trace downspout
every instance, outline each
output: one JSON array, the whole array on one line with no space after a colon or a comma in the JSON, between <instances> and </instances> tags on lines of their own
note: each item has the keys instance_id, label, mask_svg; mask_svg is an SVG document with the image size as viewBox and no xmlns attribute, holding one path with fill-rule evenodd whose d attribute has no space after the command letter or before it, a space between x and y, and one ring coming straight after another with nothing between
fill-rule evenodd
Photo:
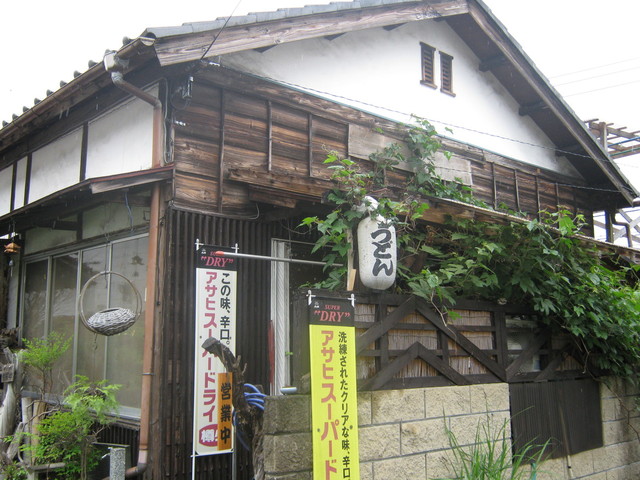
<instances>
[{"instance_id":1,"label":"downspout","mask_svg":"<svg viewBox=\"0 0 640 480\"><path fill-rule=\"evenodd\" d=\"M143 366L141 384L141 410L139 440L139 451L137 465L126 470L125 477L130 478L143 474L147 469L148 465L150 426L150 411L152 378L154 374L153 354L154 350L154 327L156 288L157 284L156 277L159 231L160 201L160 188L159 184L154 184L150 204L150 215L148 245L148 258L144 326ZM162 162L164 146L163 125L164 121L162 102L157 98L132 84L125 81L122 71L126 66L127 62L118 58L115 53L108 53L104 58L104 65L106 70L111 73L111 79L116 87L150 104L153 108L152 168L163 166Z\"/></svg>"}]
</instances>

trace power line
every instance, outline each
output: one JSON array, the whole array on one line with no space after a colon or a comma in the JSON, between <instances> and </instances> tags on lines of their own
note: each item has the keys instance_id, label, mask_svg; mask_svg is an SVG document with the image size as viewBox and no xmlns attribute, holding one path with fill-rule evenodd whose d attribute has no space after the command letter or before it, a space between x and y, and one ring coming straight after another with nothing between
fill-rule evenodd
<instances>
[{"instance_id":1,"label":"power line","mask_svg":"<svg viewBox=\"0 0 640 480\"><path fill-rule=\"evenodd\" d=\"M563 97L567 98L568 97L577 96L587 94L599 91L606 90L619 87L633 84L638 83L640 83L640 80L635 80L633 81L619 84L607 86L587 91L568 94L563 95Z\"/></svg>"},{"instance_id":2,"label":"power line","mask_svg":"<svg viewBox=\"0 0 640 480\"><path fill-rule=\"evenodd\" d=\"M551 76L550 75L549 79L559 78L561 77L568 76L576 74L599 69L611 66L638 60L640 60L640 57L635 57L630 59L629 59L602 65L590 67L583 69Z\"/></svg>"},{"instance_id":3,"label":"power line","mask_svg":"<svg viewBox=\"0 0 640 480\"><path fill-rule=\"evenodd\" d=\"M555 87L567 85L569 84L582 82L613 75L630 71L640 69L640 65L635 67L632 67L627 69L619 70L611 72L603 73L605 74L591 76L565 82L561 83L554 84Z\"/></svg>"}]
</instances>

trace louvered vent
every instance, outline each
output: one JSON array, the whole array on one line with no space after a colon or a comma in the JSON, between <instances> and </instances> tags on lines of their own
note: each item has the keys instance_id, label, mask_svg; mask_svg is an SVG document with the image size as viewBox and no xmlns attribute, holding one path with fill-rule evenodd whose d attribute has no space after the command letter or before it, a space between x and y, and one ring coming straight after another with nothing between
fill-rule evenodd
<instances>
[{"instance_id":1,"label":"louvered vent","mask_svg":"<svg viewBox=\"0 0 640 480\"><path fill-rule=\"evenodd\" d=\"M453 95L453 88L452 67L453 57L447 54L440 52L441 74L441 91Z\"/></svg>"},{"instance_id":2,"label":"louvered vent","mask_svg":"<svg viewBox=\"0 0 640 480\"><path fill-rule=\"evenodd\" d=\"M422 77L421 84L429 86L435 88L434 67L435 48L421 42L422 73Z\"/></svg>"}]
</instances>

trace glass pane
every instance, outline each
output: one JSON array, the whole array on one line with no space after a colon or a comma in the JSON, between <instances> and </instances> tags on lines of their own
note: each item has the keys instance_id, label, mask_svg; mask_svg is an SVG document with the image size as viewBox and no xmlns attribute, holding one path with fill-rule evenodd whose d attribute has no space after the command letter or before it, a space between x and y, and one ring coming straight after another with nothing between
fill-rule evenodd
<instances>
[{"instance_id":1,"label":"glass pane","mask_svg":"<svg viewBox=\"0 0 640 480\"><path fill-rule=\"evenodd\" d=\"M51 319L50 330L62 334L64 338L73 338L75 328L77 289L77 277L78 255L75 253L54 258L53 263L53 268L51 298ZM62 394L65 388L72 383L73 349L69 348L62 358L57 362L53 379L53 393Z\"/></svg>"},{"instance_id":2,"label":"glass pane","mask_svg":"<svg viewBox=\"0 0 640 480\"><path fill-rule=\"evenodd\" d=\"M116 275L111 276L110 308L126 308L133 311L140 310L140 315L134 325L122 333L109 337L108 344L107 367L107 377L110 382L122 385L118 393L118 400L124 406L140 408L140 391L144 336L144 298L146 283L147 253L148 237L143 237L113 244L111 270L122 275L133 284L133 287L124 279ZM136 291L141 295L138 301Z\"/></svg>"},{"instance_id":3,"label":"glass pane","mask_svg":"<svg viewBox=\"0 0 640 480\"><path fill-rule=\"evenodd\" d=\"M98 381L104 379L104 368L106 341L105 337L96 334L85 328L81 321L78 337L77 374L86 376L93 381ZM108 288L106 276L99 276L88 284L83 297L82 306L86 318L107 307L106 301ZM108 252L106 246L82 251L81 285L85 285L94 275L106 270Z\"/></svg>"},{"instance_id":4,"label":"glass pane","mask_svg":"<svg viewBox=\"0 0 640 480\"><path fill-rule=\"evenodd\" d=\"M36 262L26 264L26 276L24 298L23 322L22 329L22 336L29 339L40 338L44 336L45 332L46 297L48 259Z\"/></svg>"}]
</instances>

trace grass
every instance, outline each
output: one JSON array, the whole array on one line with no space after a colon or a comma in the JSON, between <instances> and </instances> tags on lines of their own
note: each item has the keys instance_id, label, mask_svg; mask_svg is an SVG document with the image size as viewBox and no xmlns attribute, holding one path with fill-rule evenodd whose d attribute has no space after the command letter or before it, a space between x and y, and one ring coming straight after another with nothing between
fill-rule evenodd
<instances>
[{"instance_id":1,"label":"grass","mask_svg":"<svg viewBox=\"0 0 640 480\"><path fill-rule=\"evenodd\" d=\"M510 437L508 433L509 420L505 420L498 429L492 428L490 418L486 422L478 423L473 444L467 445L461 445L456 435L447 425L445 420L445 428L452 454L452 458L449 459L454 476L447 480L535 480L545 449L529 444L518 451L512 452Z\"/></svg>"}]
</instances>

